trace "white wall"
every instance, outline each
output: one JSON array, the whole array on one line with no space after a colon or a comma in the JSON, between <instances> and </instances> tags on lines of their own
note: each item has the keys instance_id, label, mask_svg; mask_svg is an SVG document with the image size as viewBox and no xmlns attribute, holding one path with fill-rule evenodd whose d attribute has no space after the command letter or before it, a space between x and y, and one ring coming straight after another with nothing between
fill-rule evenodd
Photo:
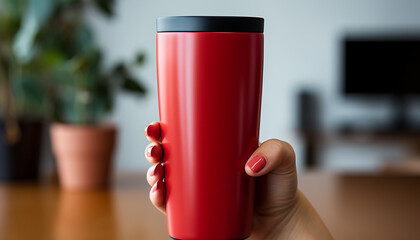
<instances>
[{"instance_id":1,"label":"white wall","mask_svg":"<svg viewBox=\"0 0 420 240\"><path fill-rule=\"evenodd\" d=\"M372 103L361 107L356 103L344 102L339 93L339 67L338 42L343 33L347 31L370 31L408 29L420 28L420 0L327 0L307 1L299 0L267 1L238 0L234 1L224 0L182 0L178 1L168 0L140 1L136 0L121 0L117 1L116 16L112 21L103 18L97 13L89 14L89 18L97 32L100 44L106 51L106 63L109 64L121 59L131 58L137 50L143 50L147 55L147 62L138 73L150 90L147 98L137 100L127 96L119 96L113 118L120 126L120 138L116 164L121 168L145 168L150 165L144 160L143 152L147 142L143 134L143 129L149 122L158 120L158 113L155 56L155 19L160 16L173 15L238 15L261 16L265 18L265 59L261 136L262 140L274 137L290 141L296 146L299 158L300 147L298 139L292 134L295 119L296 93L301 87L313 87L321 94L324 113L324 128L332 128L344 120L356 115L380 117L387 114L386 104ZM363 155L373 158L376 151L372 151Z\"/></svg>"}]
</instances>

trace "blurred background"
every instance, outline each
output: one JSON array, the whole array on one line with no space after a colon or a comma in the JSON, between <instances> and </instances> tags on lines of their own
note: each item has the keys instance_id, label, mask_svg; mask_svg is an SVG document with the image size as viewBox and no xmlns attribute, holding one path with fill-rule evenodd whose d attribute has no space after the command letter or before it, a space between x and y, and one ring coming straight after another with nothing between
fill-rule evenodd
<instances>
[{"instance_id":1,"label":"blurred background","mask_svg":"<svg viewBox=\"0 0 420 240\"><path fill-rule=\"evenodd\" d=\"M358 62L368 58L372 59L371 65L377 60L383 61L397 58L401 61L414 61L419 70L418 60L420 33L420 17L417 10L420 6L419 1L331 1L327 0L314 2L299 1L187 1L133 1L126 0L116 2L115 17L110 22L95 12L88 12L87 17L92 25L100 45L105 51L105 64L111 65L119 60L128 58L138 49L144 50L147 60L142 68L137 71L149 91L145 99L133 102L128 95L118 95L112 119L121 127L120 139L117 155L117 164L119 168L147 169L148 163L143 160L143 150L147 143L143 135L143 129L149 122L158 120L155 48L155 19L160 16L175 15L240 15L261 16L265 18L265 54L262 113L261 118L261 141L271 138L279 138L290 142L296 148L299 168L303 166L308 153L306 135L298 134L297 129L315 128L321 132L315 140L317 145L313 151L317 155L316 166L335 170L376 171L379 167L389 161L411 157L410 146L404 143L405 137L398 134L390 134L386 141L370 141L370 132L374 130L388 132L399 132L392 124L395 111L394 94L390 88L380 86L385 81L396 86L402 81L403 70L391 79L382 79L382 75L389 75L386 71L391 69L379 66L372 66L372 74L360 80L356 77L344 79L343 72L346 49L345 41L351 39L360 42L360 47L356 43L355 58L348 63L352 71L358 71ZM392 44L393 51L383 48L379 50L363 51L363 41L370 39L381 41L391 38L398 42L411 38L418 42L413 45L414 49L404 49L404 43ZM398 94L406 101L406 109L411 121L418 122L420 114L417 85L412 91L401 90ZM347 129L357 132L355 138L335 134ZM356 81L353 89L344 89L345 80ZM303 108L311 109L314 107L318 110L301 114ZM405 53L394 57L392 54L400 49ZM380 75L375 79L371 78L375 73ZM420 81L418 73L415 81ZM379 88L372 91L372 86Z\"/></svg>"},{"instance_id":2,"label":"blurred background","mask_svg":"<svg viewBox=\"0 0 420 240\"><path fill-rule=\"evenodd\" d=\"M37 57L29 51L30 27L11 37L10 47L21 50L15 52L18 63L24 65L21 79L36 78L33 68L40 64L53 75L59 76L61 82L53 84L43 81L41 85L30 86L29 81L16 81L19 86L12 89L18 94L23 87L30 92L16 102L24 102L24 111L37 116L48 115L53 121L76 123L99 122L110 118L119 128L116 156L116 168L122 170L132 169L145 170L150 165L143 159L144 149L148 144L143 134L144 126L159 119L158 113L155 46L155 21L157 17L171 15L238 15L261 16L265 18L265 48L263 94L260 139L278 138L289 142L296 148L298 167L315 166L338 171L376 171L384 165L399 159L410 159L414 157L412 144L417 145L409 133L415 132L420 118L419 86L418 59L420 35L420 18L417 12L420 3L416 1L328 1L312 3L297 1L265 1L258 3L251 1L132 1L93 1L82 8L70 8L71 1L56 1L83 25L80 29L66 34L74 34L73 48L64 53L56 50L67 43L59 39L54 48L45 47L53 41L37 39L45 50L37 52ZM74 79L67 77L77 70L84 77L91 79L93 88L87 90L80 86L70 86ZM48 139L44 139L41 164L49 169L53 162ZM41 19L39 24L45 26L39 35L50 40L59 33L50 30L55 27ZM23 22L27 1L11 1L20 6L20 17ZM114 94L117 87L130 90L141 97L130 94ZM92 69L71 69L71 65L84 64ZM34 102L26 95L41 95ZM72 63L62 60L76 55ZM360 77L367 68L370 72ZM318 135L312 139L314 130Z\"/></svg>"},{"instance_id":3,"label":"blurred background","mask_svg":"<svg viewBox=\"0 0 420 240\"><path fill-rule=\"evenodd\" d=\"M153 233L146 229L153 225L165 227L164 216L157 216L147 198L148 190L143 175L151 165L144 159L144 149L148 144L143 131L150 122L159 121L156 68L156 17L172 15L222 15L259 16L265 19L265 50L260 141L276 138L290 142L296 151L301 187L318 210L337 239L397 239L415 239L420 210L418 194L420 167L420 1L414 0L321 0L317 1L185 0L174 1L166 0L146 1L127 0L0 0L0 181L39 179L38 165L42 173L63 175L67 169L74 169L77 177L63 177L64 188L95 187L108 183L110 170L118 176L131 172L136 176L116 180L116 190L73 194L57 191L56 187L41 188L37 185L0 185L0 239L30 239L32 233L42 232L38 239L48 239L50 223L54 223L55 239L81 239L77 231L88 232L87 239L97 238L97 231L85 227L94 220L98 229L112 229L103 239L160 239L167 233ZM78 148L109 149L104 155L92 151L89 156L106 156L104 161L95 166L98 178L92 182L92 174L80 174L79 166L65 166L66 149L71 148L68 138L78 139ZM22 213L22 209L32 209L33 216L40 216L40 232ZM393 234L376 235L376 229L394 229L395 219L403 219ZM28 235L21 235L12 228L20 224L26 227ZM4 229L12 229L11 234L1 235ZM144 223L141 227L131 219Z\"/></svg>"}]
</instances>

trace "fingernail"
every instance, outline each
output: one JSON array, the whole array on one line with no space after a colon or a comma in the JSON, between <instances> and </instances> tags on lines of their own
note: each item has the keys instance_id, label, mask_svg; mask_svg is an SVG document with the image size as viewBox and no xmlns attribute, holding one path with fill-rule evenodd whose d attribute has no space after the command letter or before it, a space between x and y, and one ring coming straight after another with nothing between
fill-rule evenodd
<instances>
[{"instance_id":1,"label":"fingernail","mask_svg":"<svg viewBox=\"0 0 420 240\"><path fill-rule=\"evenodd\" d=\"M159 155L159 150L157 145L153 145L153 146L148 147L146 151L146 156L148 157L157 158L161 157Z\"/></svg>"},{"instance_id":2,"label":"fingernail","mask_svg":"<svg viewBox=\"0 0 420 240\"><path fill-rule=\"evenodd\" d=\"M151 146L147 148L146 151L146 156L148 157L152 157L152 153L153 149L155 146Z\"/></svg>"},{"instance_id":3,"label":"fingernail","mask_svg":"<svg viewBox=\"0 0 420 240\"><path fill-rule=\"evenodd\" d=\"M151 192L154 193L156 192L158 187L158 183L157 183L152 187Z\"/></svg>"},{"instance_id":4,"label":"fingernail","mask_svg":"<svg viewBox=\"0 0 420 240\"><path fill-rule=\"evenodd\" d=\"M156 176L154 175L158 176L158 175L162 176L164 174L161 174L161 172L163 169L162 170L162 165L158 164L154 167L153 171L151 171L151 176Z\"/></svg>"},{"instance_id":5,"label":"fingernail","mask_svg":"<svg viewBox=\"0 0 420 240\"><path fill-rule=\"evenodd\" d=\"M152 188L151 190L153 194L154 193L159 190L163 187L163 183L160 179Z\"/></svg>"},{"instance_id":6,"label":"fingernail","mask_svg":"<svg viewBox=\"0 0 420 240\"><path fill-rule=\"evenodd\" d=\"M266 159L262 156L256 155L258 156L254 156L247 164L248 167L255 173L256 173L262 170L266 164Z\"/></svg>"},{"instance_id":7,"label":"fingernail","mask_svg":"<svg viewBox=\"0 0 420 240\"><path fill-rule=\"evenodd\" d=\"M159 126L155 125L148 125L145 129L145 134L146 136L151 137L158 138L160 134L159 131L160 131Z\"/></svg>"}]
</instances>

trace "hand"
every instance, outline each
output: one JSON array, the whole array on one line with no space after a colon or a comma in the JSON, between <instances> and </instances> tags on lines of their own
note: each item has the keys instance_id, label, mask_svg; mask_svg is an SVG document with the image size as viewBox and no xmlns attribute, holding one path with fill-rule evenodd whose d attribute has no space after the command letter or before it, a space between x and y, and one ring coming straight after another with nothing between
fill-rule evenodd
<instances>
[{"instance_id":1,"label":"hand","mask_svg":"<svg viewBox=\"0 0 420 240\"><path fill-rule=\"evenodd\" d=\"M255 206L253 228L251 235L249 239L253 240L262 239L332 239L327 229L318 215L304 195L297 189L297 176L295 162L295 154L293 149L288 143L275 139L271 139L261 144L253 153L245 166L245 170L248 175L252 177L256 177ZM152 187L150 194L151 201L161 212L166 213L165 204L165 186L162 180L164 176L164 169L161 164L163 153L160 141L160 126L158 122L154 122L145 128L145 135L151 143L147 146L145 151L146 159L154 165L150 167L147 173L147 181Z\"/></svg>"}]
</instances>

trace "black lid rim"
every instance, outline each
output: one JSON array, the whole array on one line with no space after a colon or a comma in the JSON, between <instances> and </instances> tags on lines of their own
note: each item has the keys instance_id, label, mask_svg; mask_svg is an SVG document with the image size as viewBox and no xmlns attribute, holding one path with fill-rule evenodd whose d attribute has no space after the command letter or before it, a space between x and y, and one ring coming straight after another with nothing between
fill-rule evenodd
<instances>
[{"instance_id":1,"label":"black lid rim","mask_svg":"<svg viewBox=\"0 0 420 240\"><path fill-rule=\"evenodd\" d=\"M161 17L157 18L156 23L157 33L163 32L240 32L263 33L264 29L264 19L260 17L238 16L168 16L166 17Z\"/></svg>"}]
</instances>

